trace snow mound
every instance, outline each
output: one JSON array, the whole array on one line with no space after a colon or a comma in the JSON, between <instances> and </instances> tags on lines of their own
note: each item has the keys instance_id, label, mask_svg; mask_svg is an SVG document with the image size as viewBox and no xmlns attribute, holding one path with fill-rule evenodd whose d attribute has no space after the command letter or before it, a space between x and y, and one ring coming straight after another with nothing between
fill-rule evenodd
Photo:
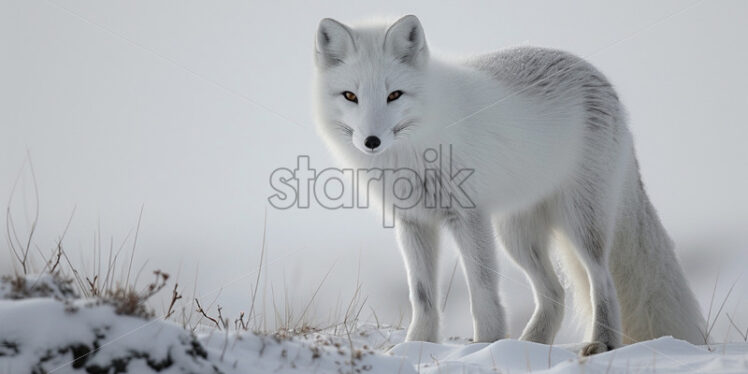
<instances>
[{"instance_id":1,"label":"snow mound","mask_svg":"<svg viewBox=\"0 0 748 374\"><path fill-rule=\"evenodd\" d=\"M655 340L629 345L613 351L582 358L577 355L582 345L569 345L553 346L507 339L489 344L485 343L448 346L443 344L408 342L397 345L392 350L393 354L407 358L410 364L421 374L438 373L551 373L555 374L604 373L748 373L748 344L738 343L713 346L711 351L706 347L695 346L687 342L669 337L664 337Z\"/></svg>"},{"instance_id":2,"label":"snow mound","mask_svg":"<svg viewBox=\"0 0 748 374\"><path fill-rule=\"evenodd\" d=\"M13 301L0 300L0 368L9 373L148 373L154 372L169 373L209 373L218 372L208 358L208 354L196 338L179 326L169 323L155 323L139 318L116 314L112 306L85 300L61 301L48 298L33 298Z\"/></svg>"},{"instance_id":3,"label":"snow mound","mask_svg":"<svg viewBox=\"0 0 748 374\"><path fill-rule=\"evenodd\" d=\"M346 334L334 336L313 332L297 336L224 333L216 330L206 334L196 335L176 324L160 319L147 319L118 314L112 305L95 300L60 300L49 298L31 298L20 300L0 300L0 373L198 373L355 373L365 372L380 373L412 373L412 367L401 368L405 360L376 351L377 346L391 346L389 340L402 341L402 331L358 330L350 336Z\"/></svg>"},{"instance_id":4,"label":"snow mound","mask_svg":"<svg viewBox=\"0 0 748 374\"><path fill-rule=\"evenodd\" d=\"M579 345L552 346L506 339L491 344L483 343L470 344L463 340L452 339L446 344L404 342L403 330L365 325L351 331L344 324L328 330L270 334L232 333L212 329L197 335L172 322L117 314L114 306L101 301L80 299L43 297L25 298L7 298L0 301L0 373L206 373L277 373L281 374L302 373L442 374L523 373L748 373L748 344L729 344L701 347L668 337L640 343L586 358L578 357ZM45 292L38 295L59 295Z\"/></svg>"},{"instance_id":5,"label":"snow mound","mask_svg":"<svg viewBox=\"0 0 748 374\"><path fill-rule=\"evenodd\" d=\"M8 275L0 277L0 299L22 299L36 297L49 297L57 299L71 299L79 296L72 285L72 280L65 279L56 274L42 274L40 275L22 275L12 276Z\"/></svg>"}]
</instances>

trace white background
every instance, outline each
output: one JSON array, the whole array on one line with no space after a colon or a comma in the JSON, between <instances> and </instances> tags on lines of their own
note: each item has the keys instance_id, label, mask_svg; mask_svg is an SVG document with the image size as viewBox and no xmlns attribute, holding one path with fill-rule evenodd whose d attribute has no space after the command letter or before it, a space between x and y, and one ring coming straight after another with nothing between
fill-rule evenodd
<instances>
[{"instance_id":1,"label":"white background","mask_svg":"<svg viewBox=\"0 0 748 374\"><path fill-rule=\"evenodd\" d=\"M116 248L135 228L142 205L143 213L135 257L135 268L162 269L177 276L188 298L194 286L201 299L218 302L229 316L247 310L260 256L264 217L267 209L267 286L263 288L268 305L273 292L281 305L285 292L298 313L331 268L314 304L315 315L323 322L333 308L350 300L359 275L363 294L382 322L396 323L409 312L404 272L392 231L382 228L375 213L355 210L294 209L279 211L268 207L270 172L277 167L294 167L297 154L310 155L313 167L322 169L334 163L314 130L310 107L313 39L318 20L326 16L348 21L377 16L397 17L410 12L420 16L433 54L465 55L525 44L561 48L588 58L612 80L628 110L645 184L672 238L702 306L707 310L716 276L720 274L715 303L720 301L748 262L748 165L746 109L748 105L748 3L743 1L573 2L355 2L139 1L42 1L0 0L0 206L5 212L16 178L20 176L11 207L20 236L28 234L35 206L27 155L32 159L40 196L40 221L33 241L45 254L53 248L74 208L76 213L63 243L73 262L82 263L90 271L99 236L105 259L112 239ZM517 337L533 306L525 278L506 259L501 265L504 300L512 320L511 335ZM446 335L472 335L462 274L458 272L447 307ZM748 282L740 280L725 309L748 326ZM0 251L0 272L12 271L3 213L3 247ZM457 256L450 249L445 254L445 283ZM572 324L565 326L562 340L580 338ZM728 328L723 315L715 334L723 337Z\"/></svg>"}]
</instances>

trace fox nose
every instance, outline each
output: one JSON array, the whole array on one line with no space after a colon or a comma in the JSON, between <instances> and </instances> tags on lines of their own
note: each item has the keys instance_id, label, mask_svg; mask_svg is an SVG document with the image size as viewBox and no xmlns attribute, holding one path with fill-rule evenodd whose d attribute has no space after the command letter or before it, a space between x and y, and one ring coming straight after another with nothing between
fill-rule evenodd
<instances>
[{"instance_id":1,"label":"fox nose","mask_svg":"<svg viewBox=\"0 0 748 374\"><path fill-rule=\"evenodd\" d=\"M366 147L373 151L374 150L381 145L381 141L378 137L374 136L369 136L365 139L364 143Z\"/></svg>"}]
</instances>

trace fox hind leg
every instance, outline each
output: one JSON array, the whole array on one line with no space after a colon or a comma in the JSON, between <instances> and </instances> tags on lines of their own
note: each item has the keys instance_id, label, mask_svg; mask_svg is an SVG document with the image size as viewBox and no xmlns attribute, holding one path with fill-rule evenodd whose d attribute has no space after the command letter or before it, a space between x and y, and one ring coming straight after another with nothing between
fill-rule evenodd
<instances>
[{"instance_id":1,"label":"fox hind leg","mask_svg":"<svg viewBox=\"0 0 748 374\"><path fill-rule=\"evenodd\" d=\"M590 343L582 349L581 355L589 355L599 353L614 349L622 345L622 327L619 303L615 286L610 270L608 262L612 239L611 229L609 224L611 217L606 216L600 206L590 201L576 201L571 207L567 207L563 224L564 231L570 241L578 259L586 271L590 289L590 293L592 314Z\"/></svg>"},{"instance_id":2,"label":"fox hind leg","mask_svg":"<svg viewBox=\"0 0 748 374\"><path fill-rule=\"evenodd\" d=\"M548 218L543 209L537 209L529 213L522 213L500 221L498 225L501 239L507 252L523 270L531 283L536 304L534 312L519 339L547 344L552 344L562 322L564 313L564 290L554 270L550 256L549 249L550 231Z\"/></svg>"}]
</instances>

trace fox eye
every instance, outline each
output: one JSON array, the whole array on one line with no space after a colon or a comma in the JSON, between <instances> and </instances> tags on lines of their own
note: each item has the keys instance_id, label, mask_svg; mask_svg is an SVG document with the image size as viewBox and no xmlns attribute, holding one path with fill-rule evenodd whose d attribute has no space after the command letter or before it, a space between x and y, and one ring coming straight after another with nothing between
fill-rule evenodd
<instances>
[{"instance_id":1,"label":"fox eye","mask_svg":"<svg viewBox=\"0 0 748 374\"><path fill-rule=\"evenodd\" d=\"M398 90L391 92L387 97L387 101L388 103L398 99L399 98L400 98L403 93L402 91Z\"/></svg>"},{"instance_id":2,"label":"fox eye","mask_svg":"<svg viewBox=\"0 0 748 374\"><path fill-rule=\"evenodd\" d=\"M346 100L356 103L358 103L358 100L357 96L353 93L349 91L346 91L342 93Z\"/></svg>"}]
</instances>

